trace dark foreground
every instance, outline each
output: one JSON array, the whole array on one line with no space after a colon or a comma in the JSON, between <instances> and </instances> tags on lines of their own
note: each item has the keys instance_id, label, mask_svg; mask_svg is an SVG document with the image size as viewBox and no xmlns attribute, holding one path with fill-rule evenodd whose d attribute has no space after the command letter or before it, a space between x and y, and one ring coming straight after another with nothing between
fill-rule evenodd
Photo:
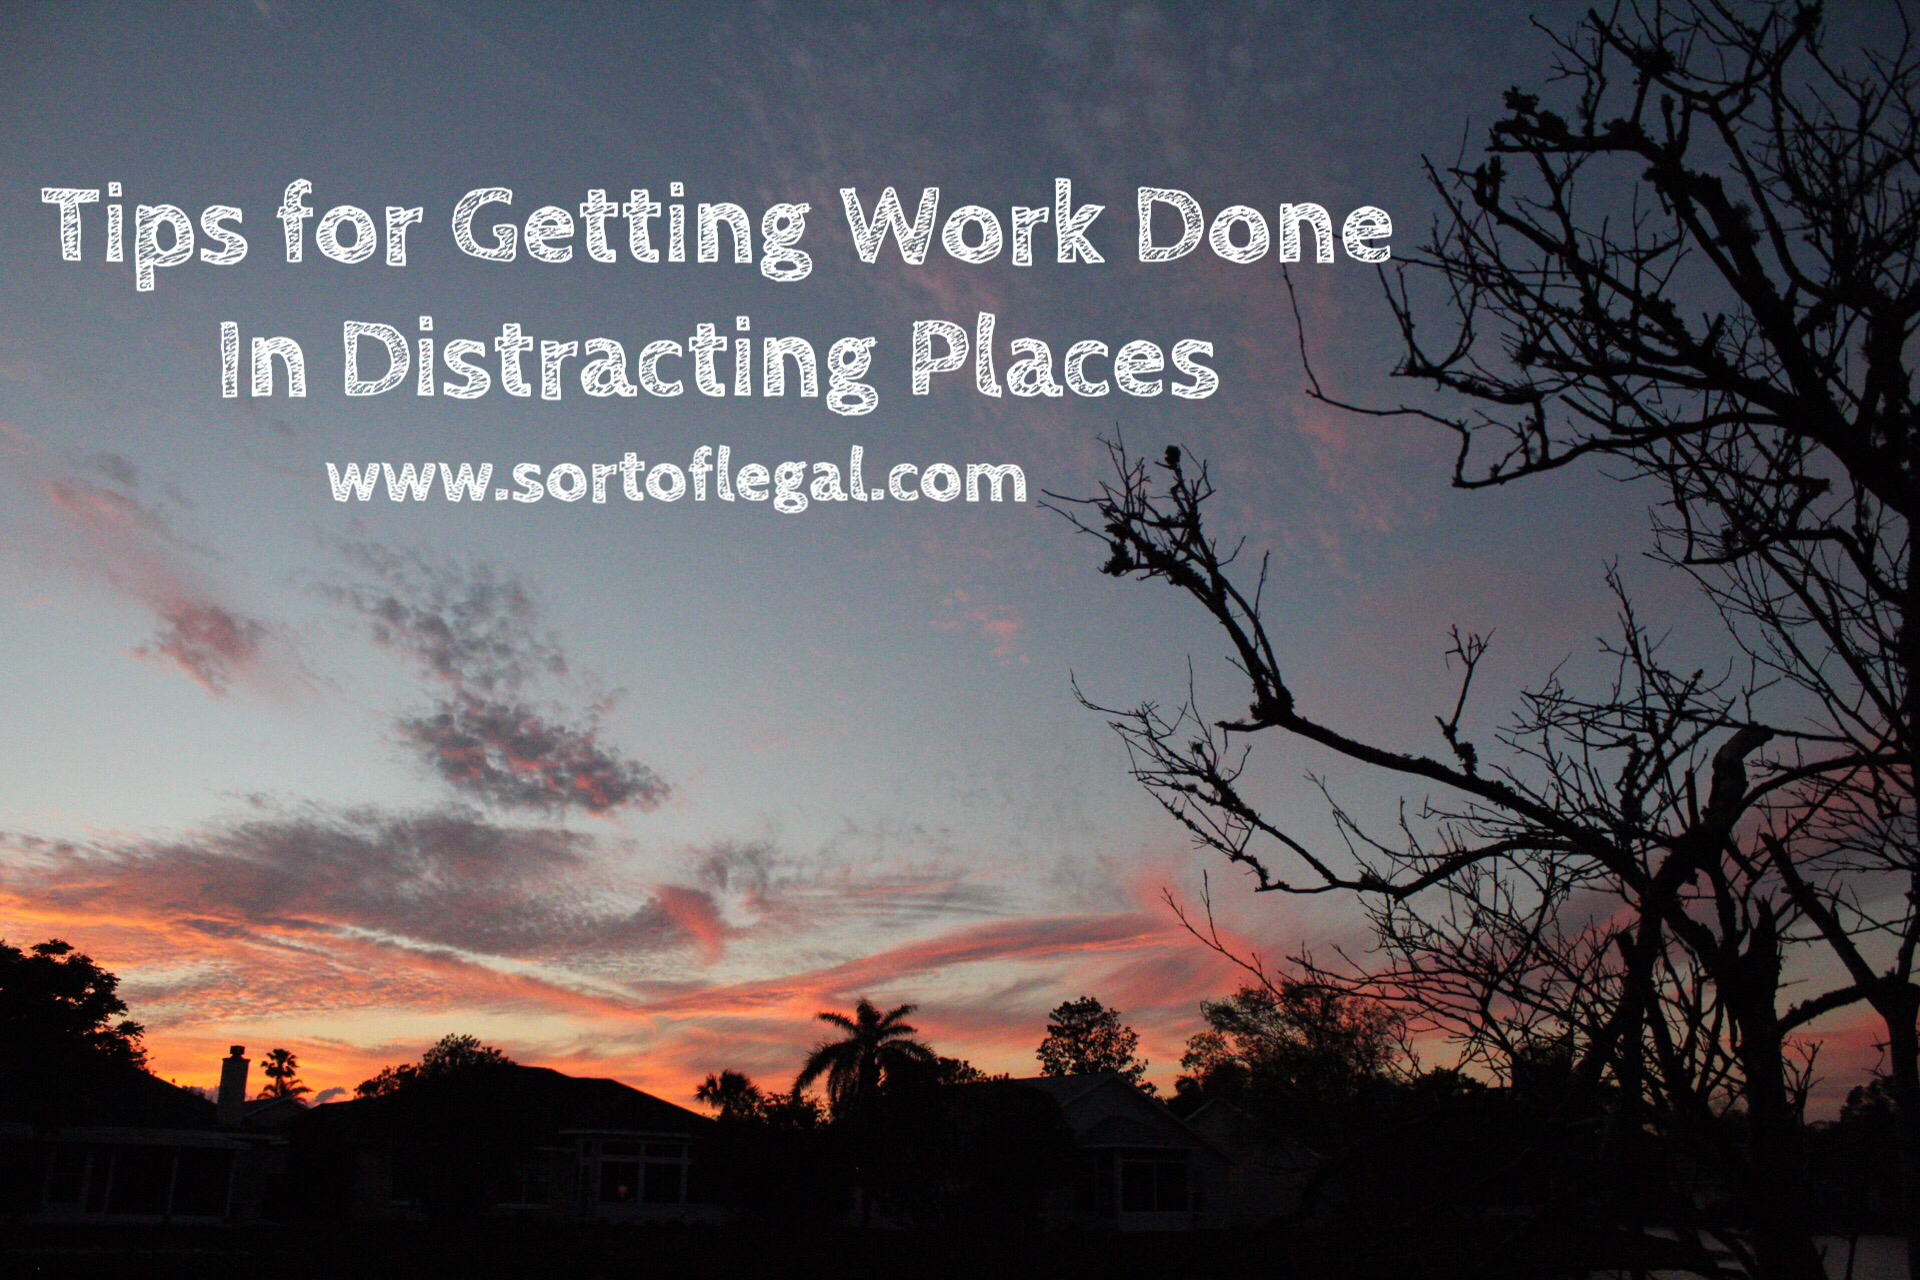
<instances>
[{"instance_id":1,"label":"dark foreground","mask_svg":"<svg viewBox=\"0 0 1920 1280\"><path fill-rule=\"evenodd\" d=\"M1550 1242L1518 1243L1508 1233L1399 1235L1385 1231L1309 1227L1254 1234L1112 1234L806 1230L566 1226L490 1221L455 1226L416 1224L263 1226L221 1229L0 1227L0 1277L99 1280L336 1280L343 1278L506 1280L752 1277L933 1277L942 1280L1053 1280L1081 1276L1110 1280L1291 1280L1450 1280L1472 1276L1543 1277L1592 1273L1570 1257L1553 1255ZM1614 1252L1616 1266L1633 1261Z\"/></svg>"}]
</instances>

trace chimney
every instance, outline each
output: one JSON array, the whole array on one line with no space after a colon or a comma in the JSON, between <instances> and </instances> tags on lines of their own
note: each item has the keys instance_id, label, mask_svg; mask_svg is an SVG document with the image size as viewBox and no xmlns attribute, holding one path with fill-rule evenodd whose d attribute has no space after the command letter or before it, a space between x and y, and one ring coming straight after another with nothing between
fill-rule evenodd
<instances>
[{"instance_id":1,"label":"chimney","mask_svg":"<svg viewBox=\"0 0 1920 1280\"><path fill-rule=\"evenodd\" d=\"M228 1057L222 1061L220 1080L216 1104L218 1122L224 1126L235 1127L240 1124L244 1110L249 1062L245 1055L244 1045L233 1045Z\"/></svg>"}]
</instances>

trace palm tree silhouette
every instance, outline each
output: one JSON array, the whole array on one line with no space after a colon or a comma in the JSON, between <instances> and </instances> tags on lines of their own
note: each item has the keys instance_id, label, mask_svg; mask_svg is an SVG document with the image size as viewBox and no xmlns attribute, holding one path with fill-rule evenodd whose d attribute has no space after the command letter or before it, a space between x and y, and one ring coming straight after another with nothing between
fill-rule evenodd
<instances>
[{"instance_id":1,"label":"palm tree silhouette","mask_svg":"<svg viewBox=\"0 0 1920 1280\"><path fill-rule=\"evenodd\" d=\"M861 1227L871 1227L873 1204L866 1181L877 1141L874 1107L883 1086L902 1074L931 1065L936 1057L927 1045L914 1038L917 1029L903 1020L918 1007L910 1002L883 1014L869 999L860 998L851 1017L830 1011L819 1012L816 1018L846 1033L844 1039L823 1041L811 1051L794 1083L793 1096L824 1075L834 1120L850 1123L856 1156L854 1194L857 1214Z\"/></svg>"},{"instance_id":2,"label":"palm tree silhouette","mask_svg":"<svg viewBox=\"0 0 1920 1280\"><path fill-rule=\"evenodd\" d=\"M311 1091L308 1087L299 1082L297 1074L297 1057L291 1050L277 1047L268 1052L262 1059L262 1072L270 1081L261 1091L261 1097L298 1097Z\"/></svg>"},{"instance_id":3,"label":"palm tree silhouette","mask_svg":"<svg viewBox=\"0 0 1920 1280\"><path fill-rule=\"evenodd\" d=\"M903 1020L918 1007L906 1003L884 1014L864 996L858 1001L853 1016L823 1010L816 1017L847 1034L844 1039L823 1041L810 1052L795 1082L796 1094L824 1075L829 1102L836 1117L847 1117L866 1111L888 1080L912 1068L932 1064L935 1055L927 1045L914 1038L917 1029Z\"/></svg>"},{"instance_id":4,"label":"palm tree silhouette","mask_svg":"<svg viewBox=\"0 0 1920 1280\"><path fill-rule=\"evenodd\" d=\"M719 1120L733 1122L755 1119L763 1113L768 1101L763 1091L745 1074L732 1070L724 1070L716 1074L709 1074L695 1092L696 1101L716 1109Z\"/></svg>"}]
</instances>

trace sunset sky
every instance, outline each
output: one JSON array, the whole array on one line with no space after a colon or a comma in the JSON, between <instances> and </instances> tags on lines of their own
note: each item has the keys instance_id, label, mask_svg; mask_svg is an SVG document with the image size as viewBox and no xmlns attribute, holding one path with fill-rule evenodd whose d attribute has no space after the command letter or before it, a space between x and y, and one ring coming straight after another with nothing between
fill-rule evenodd
<instances>
[{"instance_id":1,"label":"sunset sky","mask_svg":"<svg viewBox=\"0 0 1920 1280\"><path fill-rule=\"evenodd\" d=\"M1644 611L1687 636L1711 633L1686 587L1643 562L1646 495L1588 470L1484 495L1449 490L1450 439L1311 403L1276 263L1135 262L1135 187L1179 187L1203 205L1382 207L1410 250L1434 214L1420 158L1447 163L1494 118L1503 86L1542 79L1552 49L1527 16L1564 28L1582 4L569 5L241 1L184 6L9 5L0 21L0 531L0 938L64 937L119 973L161 1075L210 1085L228 1043L294 1048L315 1091L344 1088L451 1031L475 1033L524 1061L621 1078L684 1103L701 1075L728 1066L783 1084L813 1039L816 1009L913 1001L930 1042L983 1068L1028 1074L1051 1006L1094 993L1141 1031L1152 1078L1169 1085L1201 999L1230 992L1237 975L1185 937L1160 896L1196 897L1205 868L1234 939L1269 956L1368 943L1351 903L1253 898L1130 782L1121 745L1069 686L1111 703L1183 697L1191 655L1202 695L1228 692L1218 639L1170 590L1101 577L1101 551L1036 499L1091 491L1106 473L1103 433L1152 451L1175 441L1216 468L1220 527L1273 552L1272 614L1290 675L1321 717L1424 751L1449 700L1447 626L1498 630L1474 713L1484 727L1564 658L1577 677L1613 616L1601 574L1617 558ZM831 341L873 335L876 411L844 418L816 399L505 397L342 396L338 335L346 319L392 324L411 340L428 314L442 342L519 324L536 339L686 340L698 324ZM1017 462L1030 481L1028 504L823 503L789 516L763 503L335 503L326 462L680 462L722 443L742 462L869 457L869 480L895 462ZM465 191L511 187L482 225L679 182L688 202L806 203L810 278L779 284L748 264L482 262L458 252L447 221ZM1211 341L1220 389L1208 399L982 397L963 373L913 396L907 366L913 321L947 319L967 330L991 311L1003 376L1009 340ZM1107 261L1061 266L1042 227L1033 266L857 259L837 192L941 187L941 208L1049 206L1058 177L1105 210L1091 232ZM1309 345L1322 376L1356 399L1389 399L1393 338L1373 270L1342 255L1295 269ZM109 182L125 204L241 207L246 260L161 269L151 292L101 252ZM404 267L322 260L308 219L303 263L287 264L274 212L293 179L312 182L311 208L422 206ZM1290 749L1272 758L1262 793L1310 833L1330 832L1310 770L1361 812L1385 812L1400 794L1341 762ZM220 396L219 324L303 343L309 396ZM83 262L64 262L49 186L102 189L83 215ZM1838 1022L1829 1097L1872 1065L1871 1030Z\"/></svg>"}]
</instances>

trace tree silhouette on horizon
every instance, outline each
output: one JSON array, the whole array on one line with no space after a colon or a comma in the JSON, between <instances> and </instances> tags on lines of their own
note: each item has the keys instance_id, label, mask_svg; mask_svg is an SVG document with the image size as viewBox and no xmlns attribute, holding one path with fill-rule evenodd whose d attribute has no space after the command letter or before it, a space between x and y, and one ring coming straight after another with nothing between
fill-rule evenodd
<instances>
[{"instance_id":1,"label":"tree silhouette on horizon","mask_svg":"<svg viewBox=\"0 0 1920 1280\"><path fill-rule=\"evenodd\" d=\"M53 1054L72 1052L144 1067L143 1025L124 1017L129 1008L117 993L118 978L64 940L50 939L23 949L0 940L0 1044L14 1051Z\"/></svg>"},{"instance_id":2,"label":"tree silhouette on horizon","mask_svg":"<svg viewBox=\"0 0 1920 1280\"><path fill-rule=\"evenodd\" d=\"M1047 1034L1035 1052L1044 1076L1059 1076L1105 1072L1117 1073L1145 1092L1154 1093L1154 1087L1142 1079L1148 1063L1136 1056L1138 1033L1120 1021L1118 1011L1107 1007L1097 998L1090 995L1060 1003L1049 1015Z\"/></svg>"},{"instance_id":3,"label":"tree silhouette on horizon","mask_svg":"<svg viewBox=\"0 0 1920 1280\"><path fill-rule=\"evenodd\" d=\"M101 1075L146 1069L142 1025L126 1017L128 1006L117 993L118 977L63 940L51 939L22 948L0 940L0 1117L48 1125L83 1123L89 1111L88 1089Z\"/></svg>"},{"instance_id":4,"label":"tree silhouette on horizon","mask_svg":"<svg viewBox=\"0 0 1920 1280\"><path fill-rule=\"evenodd\" d=\"M829 1011L818 1012L817 1019L846 1033L844 1039L823 1041L811 1051L794 1082L796 1094L824 1076L829 1103L836 1118L856 1114L871 1103L891 1077L933 1064L936 1056L930 1047L916 1038L918 1030L904 1020L918 1008L909 1002L884 1013L867 998L860 998L851 1016Z\"/></svg>"},{"instance_id":5,"label":"tree silhouette on horizon","mask_svg":"<svg viewBox=\"0 0 1920 1280\"><path fill-rule=\"evenodd\" d=\"M1281 978L1271 983L1249 983L1223 999L1202 1001L1200 1009L1206 1028L1188 1038L1176 1087L1179 1095L1190 1100L1214 1098L1234 1102L1274 1132L1323 1139L1327 1128L1340 1129L1348 1113L1390 1081L1407 1078L1411 1062L1402 1019L1388 1005L1321 984Z\"/></svg>"},{"instance_id":6,"label":"tree silhouette on horizon","mask_svg":"<svg viewBox=\"0 0 1920 1280\"><path fill-rule=\"evenodd\" d=\"M297 1098L311 1092L310 1088L299 1081L297 1056L290 1050L283 1047L275 1047L262 1058L262 1072L269 1082L260 1092L260 1098Z\"/></svg>"},{"instance_id":7,"label":"tree silhouette on horizon","mask_svg":"<svg viewBox=\"0 0 1920 1280\"><path fill-rule=\"evenodd\" d=\"M722 1122L739 1122L761 1118L769 1101L762 1089L744 1073L729 1068L716 1073L709 1073L693 1094L696 1101L714 1109Z\"/></svg>"},{"instance_id":8,"label":"tree silhouette on horizon","mask_svg":"<svg viewBox=\"0 0 1920 1280\"><path fill-rule=\"evenodd\" d=\"M421 1082L448 1077L477 1069L518 1065L499 1048L482 1043L476 1036L464 1034L448 1034L428 1048L417 1063L408 1063L384 1067L379 1073L355 1086L355 1095L362 1098L385 1096Z\"/></svg>"}]
</instances>

